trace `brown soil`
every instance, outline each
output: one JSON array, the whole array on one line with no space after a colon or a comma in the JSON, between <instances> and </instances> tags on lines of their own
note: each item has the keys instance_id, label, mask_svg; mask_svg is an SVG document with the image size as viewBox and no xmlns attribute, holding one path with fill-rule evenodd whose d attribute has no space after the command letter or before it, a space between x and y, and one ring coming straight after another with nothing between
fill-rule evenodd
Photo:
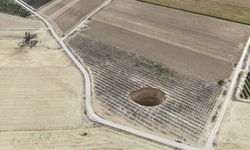
<instances>
[{"instance_id":1,"label":"brown soil","mask_svg":"<svg viewBox=\"0 0 250 150\"><path fill-rule=\"evenodd\" d=\"M145 106L155 106L161 104L165 99L165 93L162 91L158 89L152 88L141 88L143 89L136 90L131 92L130 94L130 98L137 103Z\"/></svg>"},{"instance_id":2,"label":"brown soil","mask_svg":"<svg viewBox=\"0 0 250 150\"><path fill-rule=\"evenodd\" d=\"M232 64L238 61L239 58L249 35L250 29L248 26L212 18L167 8L130 0L116 0L111 3L112 7L107 7L102 11L92 18L95 20L89 24L89 29L83 34L98 40L103 41L112 45L151 59L166 65L168 67L177 69L177 71L184 72L211 81L219 81L217 80L228 78L232 71Z\"/></svg>"},{"instance_id":3,"label":"brown soil","mask_svg":"<svg viewBox=\"0 0 250 150\"><path fill-rule=\"evenodd\" d=\"M62 35L68 32L74 27L89 14L93 10L104 2L104 0L76 0L68 1L60 0L56 0L47 6L38 11L41 14L53 24L54 24L55 29L57 29L58 33Z\"/></svg>"}]
</instances>

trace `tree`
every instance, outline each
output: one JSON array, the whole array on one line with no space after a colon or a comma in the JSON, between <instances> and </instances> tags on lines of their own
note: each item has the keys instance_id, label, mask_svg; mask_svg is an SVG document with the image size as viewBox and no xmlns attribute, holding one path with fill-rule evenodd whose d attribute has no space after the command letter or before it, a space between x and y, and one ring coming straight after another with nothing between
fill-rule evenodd
<instances>
[{"instance_id":1,"label":"tree","mask_svg":"<svg viewBox=\"0 0 250 150\"><path fill-rule=\"evenodd\" d=\"M38 37L37 34L33 34L29 32L25 32L24 40L21 42L17 44L21 47L27 46L31 48L35 46L38 42L36 39Z\"/></svg>"},{"instance_id":2,"label":"tree","mask_svg":"<svg viewBox=\"0 0 250 150\"><path fill-rule=\"evenodd\" d=\"M223 86L225 82L223 81L225 80L219 80L218 83L218 85Z\"/></svg>"}]
</instances>

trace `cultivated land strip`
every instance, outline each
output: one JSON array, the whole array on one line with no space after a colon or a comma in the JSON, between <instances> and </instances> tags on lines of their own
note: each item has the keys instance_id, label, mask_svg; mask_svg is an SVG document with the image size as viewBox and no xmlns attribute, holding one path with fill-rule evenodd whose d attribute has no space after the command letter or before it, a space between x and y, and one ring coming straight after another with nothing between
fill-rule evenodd
<instances>
[{"instance_id":1,"label":"cultivated land strip","mask_svg":"<svg viewBox=\"0 0 250 150\"><path fill-rule=\"evenodd\" d=\"M200 14L218 18L222 19L236 22L249 25L250 23L250 18L248 14L250 13L250 2L247 0L243 0L239 1L235 0L211 0L207 1L201 0L202 1L192 0L184 0L186 1L178 0L137 0L139 1L162 6L173 8L186 11Z\"/></svg>"},{"instance_id":2,"label":"cultivated land strip","mask_svg":"<svg viewBox=\"0 0 250 150\"><path fill-rule=\"evenodd\" d=\"M67 33L69 32L83 19L100 5L105 1L103 0L83 0L63 1L57 0L53 2L50 5L46 6L39 10L39 14L40 14L45 17L48 21L54 25L57 32L62 35ZM81 8L85 7L84 8L84 9Z\"/></svg>"},{"instance_id":3,"label":"cultivated land strip","mask_svg":"<svg viewBox=\"0 0 250 150\"><path fill-rule=\"evenodd\" d=\"M89 39L80 34L70 40L69 44L83 60L86 65L90 67L94 79L95 99L93 102L94 106L100 103L103 110L95 109L95 110L101 117L117 123L116 119L124 119L131 123L125 125L135 124L138 129L145 128L155 133L159 133L162 137L169 137L165 135L172 135L173 141L177 137L182 137L182 139L186 139L185 143L197 143L200 138L206 139L203 132L206 124L212 115L212 111L216 103L217 97L220 92L220 87L216 84L195 78L195 77L182 74L170 69L166 70L161 69L146 64L146 59L136 57L136 55L114 47L110 45ZM128 95L129 92L144 87L149 87L158 87L167 94L166 102L165 100L160 106L156 106L152 108L144 107L132 102ZM117 114L121 117L109 117L104 114Z\"/></svg>"},{"instance_id":4,"label":"cultivated land strip","mask_svg":"<svg viewBox=\"0 0 250 150\"><path fill-rule=\"evenodd\" d=\"M125 1L121 0L117 0L111 3L112 7L107 7L93 17L93 21L89 25L89 29L84 33L97 40L102 41L145 57L182 72L197 76L203 79L215 82L219 80L228 78L232 72L233 64L237 62L239 59L250 32L250 28L247 26L213 18L189 13L130 0ZM222 70L219 72L216 70Z\"/></svg>"},{"instance_id":5,"label":"cultivated land strip","mask_svg":"<svg viewBox=\"0 0 250 150\"><path fill-rule=\"evenodd\" d=\"M53 13L49 13L51 14L53 15L50 15L51 19L54 19L60 15L66 10L72 7L80 1L81 0L73 0L72 2L72 0L69 2L65 4L67 5L65 5L59 9L58 9ZM48 14L47 12L46 14Z\"/></svg>"},{"instance_id":6,"label":"cultivated land strip","mask_svg":"<svg viewBox=\"0 0 250 150\"><path fill-rule=\"evenodd\" d=\"M174 45L151 38L142 35L126 30L107 24L94 20L89 24L90 28L85 31L84 34L98 41L102 41L109 44L114 46L147 58L166 66L170 68L173 68L178 71L184 73L201 78L205 80L214 81L227 78L232 70L232 64L229 62L222 61L213 57L211 57L198 53L193 52L187 49L184 49ZM221 70L218 74L217 70ZM193 67L187 67L191 65Z\"/></svg>"},{"instance_id":7,"label":"cultivated land strip","mask_svg":"<svg viewBox=\"0 0 250 150\"><path fill-rule=\"evenodd\" d=\"M52 1L54 0L22 0L26 3L28 3L26 4L30 6L34 9L38 9L42 7L47 4L48 4Z\"/></svg>"},{"instance_id":8,"label":"cultivated land strip","mask_svg":"<svg viewBox=\"0 0 250 150\"><path fill-rule=\"evenodd\" d=\"M0 29L30 29L32 28L33 29L46 28L41 21L36 19L36 18L31 19L23 18L11 15L0 13L0 21L1 19L0 25Z\"/></svg>"},{"instance_id":9,"label":"cultivated land strip","mask_svg":"<svg viewBox=\"0 0 250 150\"><path fill-rule=\"evenodd\" d=\"M66 7L64 6L71 2L71 0L56 0L56 1L49 5L45 8L40 11L40 12L44 12L46 14L44 15L50 16L48 15L53 14L60 9L64 7Z\"/></svg>"}]
</instances>

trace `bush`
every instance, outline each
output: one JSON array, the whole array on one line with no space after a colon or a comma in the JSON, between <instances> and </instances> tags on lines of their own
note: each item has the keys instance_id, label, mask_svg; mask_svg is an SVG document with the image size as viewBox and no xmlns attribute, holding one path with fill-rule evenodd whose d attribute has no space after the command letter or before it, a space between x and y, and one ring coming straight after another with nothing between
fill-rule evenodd
<instances>
[{"instance_id":1,"label":"bush","mask_svg":"<svg viewBox=\"0 0 250 150\"><path fill-rule=\"evenodd\" d=\"M217 116L218 111L217 113L216 111L216 114L212 116L212 121L211 119L212 123L216 120Z\"/></svg>"},{"instance_id":2,"label":"bush","mask_svg":"<svg viewBox=\"0 0 250 150\"><path fill-rule=\"evenodd\" d=\"M219 80L218 83L218 85L223 86L225 82L223 81L225 80Z\"/></svg>"}]
</instances>

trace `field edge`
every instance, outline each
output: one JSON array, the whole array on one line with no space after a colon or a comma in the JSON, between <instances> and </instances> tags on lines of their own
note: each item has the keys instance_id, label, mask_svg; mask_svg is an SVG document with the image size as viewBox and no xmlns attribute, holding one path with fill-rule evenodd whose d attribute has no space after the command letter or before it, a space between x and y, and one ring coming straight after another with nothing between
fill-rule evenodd
<instances>
[{"instance_id":1,"label":"field edge","mask_svg":"<svg viewBox=\"0 0 250 150\"><path fill-rule=\"evenodd\" d=\"M204 13L190 10L186 9L179 8L177 7L171 6L160 4L156 2L151 2L143 0L136 0L136 1L145 3L154 5L164 7L173 9L186 12L195 14L204 16L211 17L216 19L225 20L223 21L228 21L241 24L246 25L250 25L250 22L237 21L237 20L232 19L224 17L219 16L211 15Z\"/></svg>"}]
</instances>

